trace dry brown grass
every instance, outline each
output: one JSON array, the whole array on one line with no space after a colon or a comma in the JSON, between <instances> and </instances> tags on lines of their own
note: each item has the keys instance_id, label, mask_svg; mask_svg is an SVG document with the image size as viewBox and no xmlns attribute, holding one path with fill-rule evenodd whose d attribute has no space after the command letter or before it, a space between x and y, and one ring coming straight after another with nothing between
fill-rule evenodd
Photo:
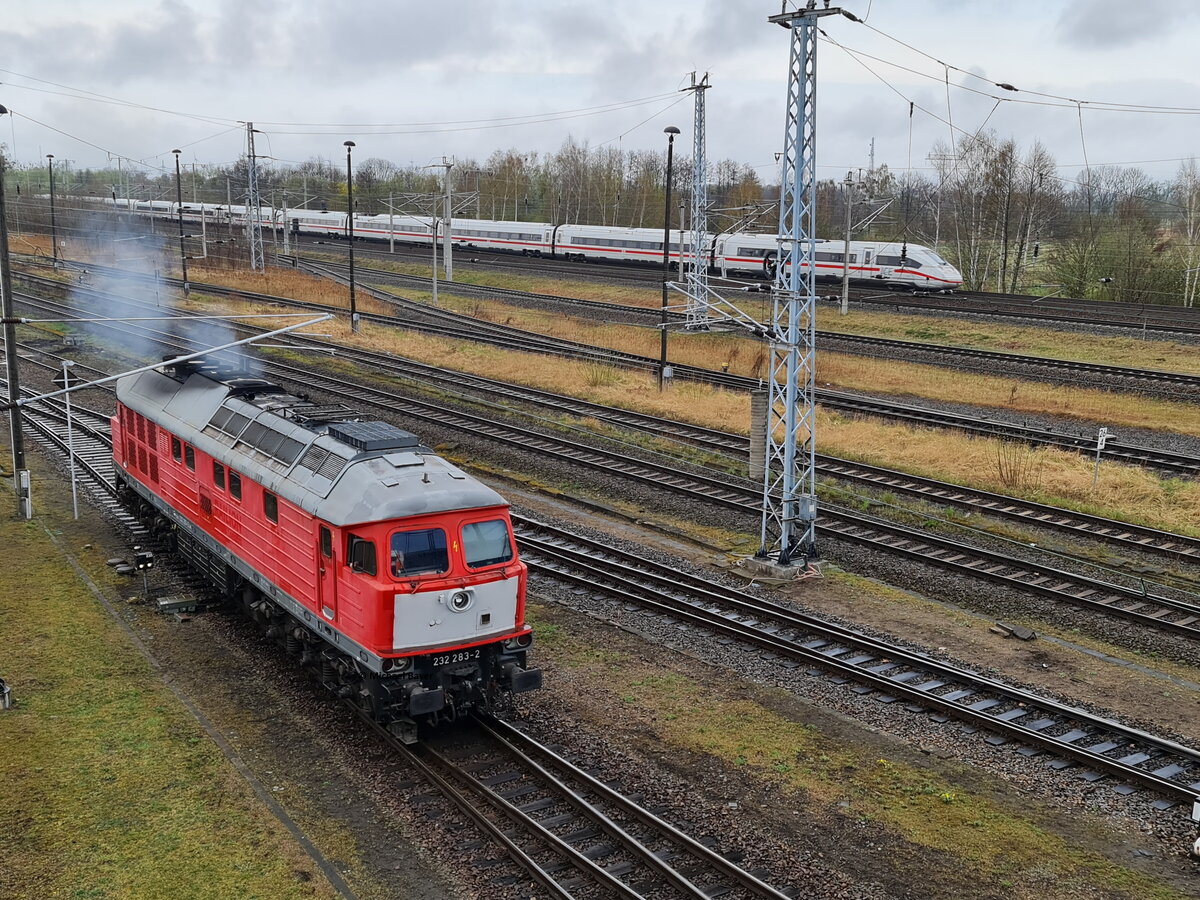
<instances>
[{"instance_id":1,"label":"dry brown grass","mask_svg":"<svg viewBox=\"0 0 1200 900\"><path fill-rule=\"evenodd\" d=\"M1045 357L1192 373L1200 373L1200 361L1194 346L1160 339L1142 340L1130 337L1115 337L1067 332L1049 327L1022 326L1004 323L986 323L926 315L904 315L865 311L851 311L845 318L832 309L821 307L817 315L818 327L824 330L980 348Z\"/></svg>"},{"instance_id":2,"label":"dry brown grass","mask_svg":"<svg viewBox=\"0 0 1200 900\"><path fill-rule=\"evenodd\" d=\"M661 302L661 293L659 288L602 284L501 271L473 271L460 268L455 273L455 283L478 285L637 306L658 307ZM372 258L364 263L370 267L426 278L430 277L431 266L427 263L402 262ZM339 262L343 257L324 255ZM469 257L469 251L456 251L456 257L460 252ZM439 278L443 268L439 263ZM363 280L370 281L369 274Z\"/></svg>"},{"instance_id":3,"label":"dry brown grass","mask_svg":"<svg viewBox=\"0 0 1200 900\"><path fill-rule=\"evenodd\" d=\"M1064 387L1036 382L965 373L935 366L825 352L818 357L818 380L825 387L971 404L1019 412L1046 414L1106 423L1111 426L1147 428L1200 436L1200 406L1091 389ZM658 329L605 323L490 301L466 300L443 294L440 304L484 319L566 339L657 357L659 350ZM765 345L740 335L726 333L691 335L675 332L669 338L669 356L673 362L710 368L721 368L752 377L765 376Z\"/></svg>"},{"instance_id":4,"label":"dry brown grass","mask_svg":"<svg viewBox=\"0 0 1200 900\"><path fill-rule=\"evenodd\" d=\"M1091 458L1063 450L1015 447L999 440L969 437L954 432L887 424L822 411L818 417L818 447L821 452L949 481L1180 532L1200 535L1200 484L1162 479L1145 468L1103 463L1098 486L1093 489ZM334 339L458 370L741 434L749 433L749 397L742 394L684 381L661 393L652 375L392 329L364 323L361 335L351 335L348 322L341 317L320 327L321 332L332 332ZM248 312L247 306L224 299L203 301L233 311ZM263 306L251 310L268 313L276 310Z\"/></svg>"}]
</instances>

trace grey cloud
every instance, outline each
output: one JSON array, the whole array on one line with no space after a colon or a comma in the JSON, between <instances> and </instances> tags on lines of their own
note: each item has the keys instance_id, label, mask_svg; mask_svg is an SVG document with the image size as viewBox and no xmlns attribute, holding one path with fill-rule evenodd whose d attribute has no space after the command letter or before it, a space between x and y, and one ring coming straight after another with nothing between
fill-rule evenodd
<instances>
[{"instance_id":1,"label":"grey cloud","mask_svg":"<svg viewBox=\"0 0 1200 900\"><path fill-rule=\"evenodd\" d=\"M1193 5L1165 0L1143 0L1134 8L1122 0L1073 0L1070 6L1061 13L1056 26L1057 34L1066 44L1084 49L1109 49L1134 45L1168 33L1183 19L1193 17L1198 10Z\"/></svg>"}]
</instances>

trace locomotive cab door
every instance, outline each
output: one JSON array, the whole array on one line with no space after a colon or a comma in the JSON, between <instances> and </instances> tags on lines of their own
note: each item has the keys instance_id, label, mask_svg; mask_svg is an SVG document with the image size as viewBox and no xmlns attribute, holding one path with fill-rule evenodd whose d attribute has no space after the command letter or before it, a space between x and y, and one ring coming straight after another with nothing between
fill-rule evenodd
<instances>
[{"instance_id":1,"label":"locomotive cab door","mask_svg":"<svg viewBox=\"0 0 1200 900\"><path fill-rule=\"evenodd\" d=\"M337 610L336 585L337 569L335 554L335 546L330 529L320 524L316 551L317 575L317 590L318 602L322 616L331 621L336 620Z\"/></svg>"}]
</instances>

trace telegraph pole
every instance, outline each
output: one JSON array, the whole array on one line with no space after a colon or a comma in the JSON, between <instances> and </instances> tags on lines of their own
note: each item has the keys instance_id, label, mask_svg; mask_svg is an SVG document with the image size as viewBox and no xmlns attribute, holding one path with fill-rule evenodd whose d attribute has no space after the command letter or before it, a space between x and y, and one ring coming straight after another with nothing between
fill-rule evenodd
<instances>
[{"instance_id":1,"label":"telegraph pole","mask_svg":"<svg viewBox=\"0 0 1200 900\"><path fill-rule=\"evenodd\" d=\"M779 230L779 251L772 302L773 316L770 333L766 457L764 469L760 559L774 558L780 566L792 566L794 558L806 563L816 559L815 396L815 316L816 104L817 19L843 13L840 8L817 9L810 7L770 17L768 21L788 29L791 36L785 136L782 160Z\"/></svg>"},{"instance_id":2,"label":"telegraph pole","mask_svg":"<svg viewBox=\"0 0 1200 900\"><path fill-rule=\"evenodd\" d=\"M177 198L177 217L184 297L185 301L190 300L190 287L188 275L183 216L182 211L182 199L180 157L181 150L176 149L171 152L175 155Z\"/></svg>"},{"instance_id":3,"label":"telegraph pole","mask_svg":"<svg viewBox=\"0 0 1200 900\"><path fill-rule=\"evenodd\" d=\"M253 122L247 122L248 189L247 204L247 231L250 247L250 264L253 271L262 270L265 274L265 264L260 217L260 200L256 164Z\"/></svg>"},{"instance_id":4,"label":"telegraph pole","mask_svg":"<svg viewBox=\"0 0 1200 900\"><path fill-rule=\"evenodd\" d=\"M47 154L49 178L49 191L51 222L52 240L53 267L57 269L59 260L56 220L55 191L54 168L53 166L54 154Z\"/></svg>"},{"instance_id":5,"label":"telegraph pole","mask_svg":"<svg viewBox=\"0 0 1200 900\"><path fill-rule=\"evenodd\" d=\"M14 311L5 200L5 157L0 153L0 315L3 319L4 344L9 401L11 405L9 414L10 434L13 458L13 479L17 502L18 515L29 517L25 498L29 475L25 457L21 411L16 404L20 397L18 355L14 319ZM7 108L0 104L0 115L9 113Z\"/></svg>"}]
</instances>

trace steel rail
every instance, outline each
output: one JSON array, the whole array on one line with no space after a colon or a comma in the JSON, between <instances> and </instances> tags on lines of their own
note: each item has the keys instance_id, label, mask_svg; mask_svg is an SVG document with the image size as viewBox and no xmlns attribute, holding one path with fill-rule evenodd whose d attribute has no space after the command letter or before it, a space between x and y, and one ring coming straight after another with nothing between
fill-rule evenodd
<instances>
[{"instance_id":1,"label":"steel rail","mask_svg":"<svg viewBox=\"0 0 1200 900\"><path fill-rule=\"evenodd\" d=\"M362 285L359 291L403 309L410 315L402 317L360 312L362 320L474 342L487 343L507 349L562 356L649 372L657 372L658 360L636 354L538 335L519 329L482 321L417 303ZM1017 440L1034 445L1050 446L1087 454L1095 453L1095 437L964 415L841 392L817 390L818 403L824 408L900 421L922 427L945 427L973 434ZM1189 476L1200 474L1200 458L1109 440L1100 456L1105 459L1154 468ZM736 390L749 390L760 386L760 382L752 378L681 364L673 365L677 377ZM198 291L206 287L250 300L328 312L328 305L192 283ZM58 288L68 287L81 295L106 296L106 293L39 279ZM329 273L329 278L340 279L338 273ZM436 320L423 322L413 316Z\"/></svg>"},{"instance_id":2,"label":"steel rail","mask_svg":"<svg viewBox=\"0 0 1200 900\"><path fill-rule=\"evenodd\" d=\"M1200 753L1183 745L1003 683L864 634L826 622L615 548L520 516L514 517L526 561L557 578L567 578L592 589L617 590L617 595L730 634L742 641L842 672L881 692L881 698L909 697L921 709L932 707L955 717L1019 739L1023 743L1119 775L1122 779L1146 786L1175 799L1200 799L1200 782L1184 784L1180 776L1195 777L1200 767ZM1058 716L1025 724L1015 721L1038 709L1053 711ZM786 629L820 630L824 637L799 643L799 635ZM924 673L932 673L974 686L963 689L940 677L920 681ZM538 554L567 562L571 570L539 561ZM1140 745L1145 749L1116 758L1106 754ZM981 692L1005 695L963 703ZM784 627L760 627L763 617ZM1067 728L1072 720L1093 730ZM1082 737L1100 740L1083 747ZM691 592L691 599L677 597L681 591ZM870 650L846 658L856 648ZM952 689L942 694L934 693L945 686ZM549 541L533 532L551 535ZM95 469L92 477L105 480ZM1167 761L1172 755L1183 763ZM736 611L721 611L721 604Z\"/></svg>"},{"instance_id":3,"label":"steel rail","mask_svg":"<svg viewBox=\"0 0 1200 900\"><path fill-rule=\"evenodd\" d=\"M877 520L826 503L817 524L850 541L1041 596L1113 615L1158 631L1165 631L1191 638L1200 638L1200 606L1071 573L1047 566L1013 560L1011 556L983 550L907 526ZM681 472L676 464L661 464L629 458L475 414L450 410L377 388L353 384L303 368L270 362L264 364L264 371L342 399L450 427L528 451L532 449L568 461L692 498L702 498L752 515L758 508L760 496L755 486L701 474ZM140 326L124 326L157 335L156 339L165 343L180 341Z\"/></svg>"},{"instance_id":4,"label":"steel rail","mask_svg":"<svg viewBox=\"0 0 1200 900\"><path fill-rule=\"evenodd\" d=\"M1200 799L1200 757L1200 752L1178 743L901 646L745 593L594 540L524 517L514 517L524 561L537 571L704 627L786 657L818 665L878 691L881 700L906 699L923 710L933 708L949 716L1083 764L1105 770L1178 801ZM1100 739L1084 746L1083 738ZM1109 755L1118 749L1124 754L1115 758Z\"/></svg>"}]
</instances>

